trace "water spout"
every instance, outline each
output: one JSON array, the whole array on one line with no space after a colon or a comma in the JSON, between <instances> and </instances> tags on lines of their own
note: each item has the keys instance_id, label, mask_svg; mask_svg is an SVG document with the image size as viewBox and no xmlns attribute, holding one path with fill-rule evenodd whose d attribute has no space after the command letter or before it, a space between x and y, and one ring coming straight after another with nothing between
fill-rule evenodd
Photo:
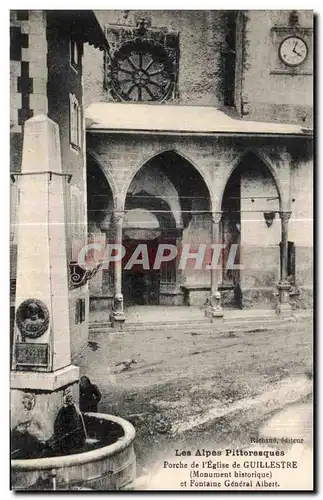
<instances>
[{"instance_id":1,"label":"water spout","mask_svg":"<svg viewBox=\"0 0 323 500\"><path fill-rule=\"evenodd\" d=\"M54 468L51 472L52 480L52 490L55 491L57 490L56 479L57 473L55 469Z\"/></svg>"},{"instance_id":2,"label":"water spout","mask_svg":"<svg viewBox=\"0 0 323 500\"><path fill-rule=\"evenodd\" d=\"M93 445L97 444L99 441L98 439L94 438L90 438L88 435L83 415L79 408L74 404L75 409L80 418L85 437L85 444L90 445L90 446Z\"/></svg>"},{"instance_id":3,"label":"water spout","mask_svg":"<svg viewBox=\"0 0 323 500\"><path fill-rule=\"evenodd\" d=\"M85 440L88 440L88 436L84 420L83 415L79 408L77 407L75 403L73 403L73 405L80 419L82 426L84 432Z\"/></svg>"}]
</instances>

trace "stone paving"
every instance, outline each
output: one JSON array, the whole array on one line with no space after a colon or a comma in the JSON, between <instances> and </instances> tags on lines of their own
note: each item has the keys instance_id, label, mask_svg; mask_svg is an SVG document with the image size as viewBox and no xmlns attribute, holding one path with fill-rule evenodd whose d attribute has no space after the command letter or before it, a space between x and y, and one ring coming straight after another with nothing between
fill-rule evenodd
<instances>
[{"instance_id":1,"label":"stone paving","mask_svg":"<svg viewBox=\"0 0 323 500\"><path fill-rule=\"evenodd\" d=\"M196 440L198 436L203 440L207 439L210 427L212 438L231 435L237 440L252 428L253 423L265 417L266 412L276 411L306 395L311 391L312 379L312 322L310 318L298 318L297 321L270 326L270 322L259 328L251 323L241 328L234 327L216 331L211 323L207 329L169 327L146 330L115 332L107 329L92 336L88 344L74 361L80 368L81 375L85 374L100 387L102 394L99 411L118 415L128 419L133 423L137 431L136 450L139 471L144 470L152 459L179 441ZM136 359L137 363L126 369L118 363L128 359ZM288 398L279 390L283 386L288 388ZM265 399L271 390L274 395L269 402ZM176 432L181 426L184 432ZM190 426L189 422L198 423ZM216 422L216 430L212 423Z\"/></svg>"}]
</instances>

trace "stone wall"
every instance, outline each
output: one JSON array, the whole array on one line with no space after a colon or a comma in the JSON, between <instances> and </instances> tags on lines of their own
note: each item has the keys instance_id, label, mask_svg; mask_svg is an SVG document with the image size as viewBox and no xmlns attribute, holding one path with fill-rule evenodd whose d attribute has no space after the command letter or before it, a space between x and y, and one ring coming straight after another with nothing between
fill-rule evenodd
<instances>
[{"instance_id":1,"label":"stone wall","mask_svg":"<svg viewBox=\"0 0 323 500\"><path fill-rule=\"evenodd\" d=\"M276 213L279 209L278 193L274 181L268 172L256 169L254 165L250 165L250 171L243 172L241 176L241 253L240 264L244 267L240 272L240 282L245 294L247 289L254 288L274 288L279 279L280 267L280 257L279 243L281 239L281 227L279 215ZM271 226L267 226L264 216L264 212L271 212L275 212L275 217Z\"/></svg>"},{"instance_id":2,"label":"stone wall","mask_svg":"<svg viewBox=\"0 0 323 500\"><path fill-rule=\"evenodd\" d=\"M296 152L295 159L296 164L299 148L295 151L297 140L287 140L283 137L279 139L273 138L204 137L179 135L175 136L160 135L130 134L103 134L90 132L87 137L87 146L90 151L95 153L96 158L102 169L111 188L115 207L123 208L127 191L133 178L143 165L155 156L166 151L173 151L189 161L201 175L210 195L212 209L216 211L221 209L222 198L225 187L232 172L239 164L244 156L250 151L254 151L268 166L277 183L283 206L286 211L290 198L290 163L293 159L286 150L286 143L289 150Z\"/></svg>"},{"instance_id":3,"label":"stone wall","mask_svg":"<svg viewBox=\"0 0 323 500\"><path fill-rule=\"evenodd\" d=\"M26 119L38 114L47 114L48 107L46 90L47 78L47 61L46 16L42 10L23 11L14 10L10 12L10 171L19 171L21 164L22 142L22 127Z\"/></svg>"},{"instance_id":4,"label":"stone wall","mask_svg":"<svg viewBox=\"0 0 323 500\"><path fill-rule=\"evenodd\" d=\"M210 245L211 243L211 219L210 214L194 214L187 228L183 232L182 245L190 245L190 253L198 253L201 244L207 245L203 263L202 269L195 269L196 259L189 259L182 273L184 285L195 286L205 285L210 287L211 283L210 271L206 270L206 266L210 263L211 259Z\"/></svg>"},{"instance_id":5,"label":"stone wall","mask_svg":"<svg viewBox=\"0 0 323 500\"><path fill-rule=\"evenodd\" d=\"M245 289L258 289L257 293L253 292L250 303L261 302L266 295L265 301L270 307L275 299L273 293L280 276L280 256L281 222L277 212L271 227L266 226L264 212L290 209L292 213L289 240L294 241L296 248L296 279L310 287L311 281L307 265L312 252L312 244L309 230L304 233L304 224L312 225L310 209L313 203L311 189L311 147L297 140L247 138L243 139L226 138L147 136L141 135L131 136L124 134L91 134L87 137L89 148L94 151L111 187L115 206L123 207L127 191L135 175L145 163L155 155L167 150L175 151L194 165L201 174L209 190L213 210L220 210L223 193L231 174L249 151L258 152L260 156L254 156L255 165L245 166L241 181L241 208L243 212L241 223L242 262L246 267L241 272L241 279ZM196 223L194 217L184 232L183 242L208 242L211 230L208 226L207 220ZM207 271L203 273L189 269L187 276L188 283L204 285L210 282ZM257 166L259 161L263 165L260 170ZM302 261L306 253L308 262ZM286 143L290 152L286 154Z\"/></svg>"},{"instance_id":6,"label":"stone wall","mask_svg":"<svg viewBox=\"0 0 323 500\"><path fill-rule=\"evenodd\" d=\"M224 58L228 50L226 38L228 32L227 11L176 10L138 11L105 10L95 11L102 25L106 26L109 34L109 24L119 28L126 27L136 27L137 20L141 17L147 17L152 28L164 31L179 32L179 52L178 91L175 101L181 104L219 106L223 104L224 99L225 87L223 82ZM86 106L92 102L113 100L104 87L104 58L102 54L85 45L85 68L84 79L85 101Z\"/></svg>"},{"instance_id":7,"label":"stone wall","mask_svg":"<svg viewBox=\"0 0 323 500\"><path fill-rule=\"evenodd\" d=\"M11 133L21 133L21 128L25 120L37 114L46 114L48 109L46 88L47 78L47 61L46 16L44 12L35 10L27 11L10 11L10 81L11 113L10 117L11 123Z\"/></svg>"},{"instance_id":8,"label":"stone wall","mask_svg":"<svg viewBox=\"0 0 323 500\"><path fill-rule=\"evenodd\" d=\"M253 10L244 12L243 21L243 35L241 39L243 55L240 69L236 72L241 81L241 100L242 114L249 120L274 121L292 123L299 123L305 126L313 126L313 11L298 11L299 27L294 33L289 24L289 18L291 11L283 10ZM302 66L291 72L289 68L283 65L279 59L278 52L280 41L293 33L303 35L308 45L309 53L307 60ZM274 27L286 28L285 32L273 31Z\"/></svg>"},{"instance_id":9,"label":"stone wall","mask_svg":"<svg viewBox=\"0 0 323 500\"><path fill-rule=\"evenodd\" d=\"M149 136L143 135L130 136L125 134L115 135L88 134L87 143L90 150L94 150L102 168L105 173L115 198L115 205L123 205L127 191L134 176L146 162L156 155L169 150L177 152L195 166L201 174L211 194L212 175L216 174L214 167L220 163L224 166L234 155L234 151L219 149L219 156L214 157L214 139L185 137Z\"/></svg>"},{"instance_id":10,"label":"stone wall","mask_svg":"<svg viewBox=\"0 0 323 500\"><path fill-rule=\"evenodd\" d=\"M205 105L212 106L235 105L237 112L248 119L263 121L276 121L284 123L297 123L307 126L313 126L313 13L309 10L298 11L298 27L292 29L289 21L291 10L259 10L241 11L236 14L232 11L132 11L97 11L98 18L106 28L108 40L112 29L135 28L139 17L145 17L153 29L167 30L179 33L179 56L177 90L176 95L170 102L189 105ZM86 45L85 50L85 68L84 77L86 106L93 102L114 100L105 87L105 62L103 54ZM292 69L283 64L277 54L281 40L293 33L302 36L307 42L309 53L306 61L298 68ZM228 101L226 96L227 90L231 86L235 88L233 102Z\"/></svg>"}]
</instances>

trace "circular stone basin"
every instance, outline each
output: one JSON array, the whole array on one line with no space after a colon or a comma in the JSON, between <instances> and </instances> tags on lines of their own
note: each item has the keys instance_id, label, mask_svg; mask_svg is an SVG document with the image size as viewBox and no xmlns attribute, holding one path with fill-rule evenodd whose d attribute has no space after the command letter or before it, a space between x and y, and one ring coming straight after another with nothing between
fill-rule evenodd
<instances>
[{"instance_id":1,"label":"circular stone basin","mask_svg":"<svg viewBox=\"0 0 323 500\"><path fill-rule=\"evenodd\" d=\"M11 459L11 485L13 490L76 490L80 489L107 490L118 490L123 488L134 480L136 475L136 460L133 447L133 443L135 436L135 430L131 423L119 417L97 413L84 413L84 419L87 432L87 437L82 451L70 455L48 456L43 458L21 459Z\"/></svg>"}]
</instances>

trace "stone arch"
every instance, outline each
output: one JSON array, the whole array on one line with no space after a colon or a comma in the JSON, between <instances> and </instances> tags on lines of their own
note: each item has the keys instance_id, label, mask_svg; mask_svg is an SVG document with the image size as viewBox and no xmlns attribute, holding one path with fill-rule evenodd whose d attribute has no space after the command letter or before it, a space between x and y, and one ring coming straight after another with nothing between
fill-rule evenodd
<instances>
[{"instance_id":1,"label":"stone arch","mask_svg":"<svg viewBox=\"0 0 323 500\"><path fill-rule=\"evenodd\" d=\"M102 163L100 156L93 149L87 148L87 156L89 156L95 162L102 172L110 188L112 196L113 205L113 209L120 208L120 202L119 204L120 197L118 194L118 190L114 179L110 172Z\"/></svg>"},{"instance_id":2,"label":"stone arch","mask_svg":"<svg viewBox=\"0 0 323 500\"><path fill-rule=\"evenodd\" d=\"M266 153L258 149L248 148L242 152L244 153L238 155L229 172L221 187L221 191L216 204L216 210L221 212L221 208L223 200L225 189L230 178L233 173L239 166L243 160L247 155L251 154L259 158L260 160L268 170L275 184L278 195L279 201L279 207L282 211L286 205L287 201L286 196L284 196L284 190L282 185L281 180L274 164Z\"/></svg>"},{"instance_id":3,"label":"stone arch","mask_svg":"<svg viewBox=\"0 0 323 500\"><path fill-rule=\"evenodd\" d=\"M213 211L215 205L211 181L207 177L204 171L189 157L184 153L176 148L171 148L167 147L153 153L148 156L137 165L124 187L122 193L122 199L121 201L122 205L122 209L124 208L126 196L132 182L136 175L147 163L161 155L165 153L174 153L189 163L197 172L200 176L206 187L209 195L210 205L210 211Z\"/></svg>"},{"instance_id":4,"label":"stone arch","mask_svg":"<svg viewBox=\"0 0 323 500\"><path fill-rule=\"evenodd\" d=\"M182 220L180 202L177 191L173 183L163 171L154 165L149 166L149 172L156 182L154 186L145 185L145 173L147 176L146 168L147 163L137 172L130 185L126 194L125 209L127 209L127 205L134 192L135 196L142 195L146 196L150 196L152 204L154 204L153 199L156 197L163 201L165 205L162 209L172 212L177 223L177 225L182 225ZM138 184L140 191L147 191L142 193L138 192ZM163 186L161 190L159 186ZM132 192L129 191L133 188ZM168 198L170 195L171 199Z\"/></svg>"},{"instance_id":5,"label":"stone arch","mask_svg":"<svg viewBox=\"0 0 323 500\"><path fill-rule=\"evenodd\" d=\"M125 207L126 211L130 211L137 208L143 210L150 211L154 213L160 225L160 228L178 228L178 224L175 218L170 206L163 200L159 198L155 198L154 196L147 196L146 198L139 201L134 202L134 200L127 200ZM149 194L144 192L142 193L147 195Z\"/></svg>"},{"instance_id":6,"label":"stone arch","mask_svg":"<svg viewBox=\"0 0 323 500\"><path fill-rule=\"evenodd\" d=\"M87 158L87 169L86 173L87 177L87 216L89 225L88 230L89 234L92 230L96 231L101 228L110 224L111 215L116 206L116 198L113 180L111 186L111 176L107 175L107 171L103 167L98 158L95 154L89 154Z\"/></svg>"}]
</instances>

